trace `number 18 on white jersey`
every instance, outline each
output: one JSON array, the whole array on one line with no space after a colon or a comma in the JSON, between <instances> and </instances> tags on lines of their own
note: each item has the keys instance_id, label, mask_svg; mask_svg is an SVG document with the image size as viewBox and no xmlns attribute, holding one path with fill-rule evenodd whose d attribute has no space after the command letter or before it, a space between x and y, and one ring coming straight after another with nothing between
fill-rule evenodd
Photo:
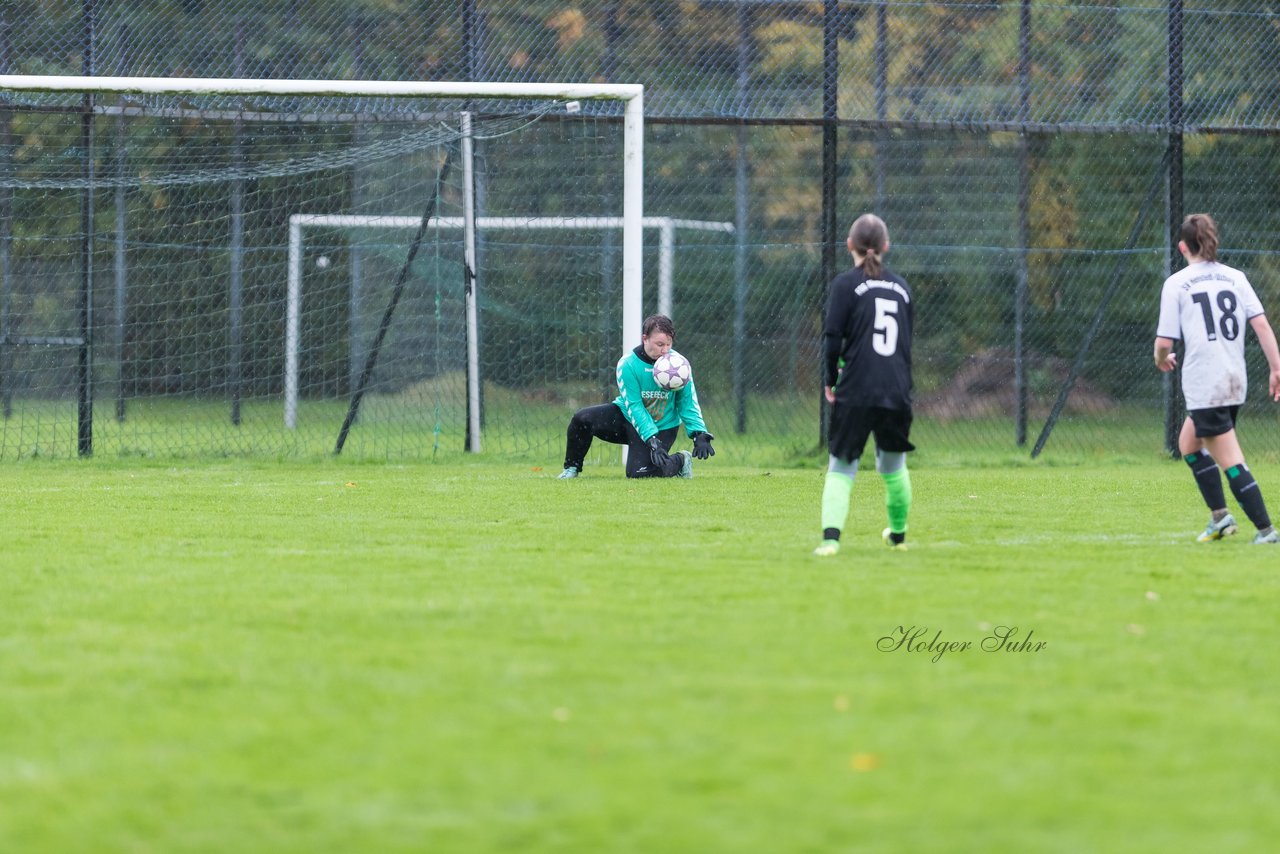
<instances>
[{"instance_id":1,"label":"number 18 on white jersey","mask_svg":"<svg viewBox=\"0 0 1280 854\"><path fill-rule=\"evenodd\" d=\"M1244 355L1245 328L1251 318L1265 313L1244 272L1216 262L1197 262L1172 275L1165 281L1161 295L1157 336L1184 342L1184 351L1181 368L1183 393L1189 410L1238 405L1246 401L1247 377Z\"/></svg>"}]
</instances>

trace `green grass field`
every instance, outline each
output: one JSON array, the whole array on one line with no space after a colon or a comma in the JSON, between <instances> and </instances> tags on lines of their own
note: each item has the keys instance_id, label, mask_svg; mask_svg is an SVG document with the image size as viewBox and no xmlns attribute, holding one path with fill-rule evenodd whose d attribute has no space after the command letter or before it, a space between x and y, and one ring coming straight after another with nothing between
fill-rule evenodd
<instances>
[{"instance_id":1,"label":"green grass field","mask_svg":"<svg viewBox=\"0 0 1280 854\"><path fill-rule=\"evenodd\" d=\"M0 568L0 850L25 852L676 851L682 852L1263 851L1280 838L1279 732L1280 550L1250 546L1248 533L1209 547L1192 541L1205 520L1186 466L1152 457L1064 466L970 459L959 451L917 457L911 552L889 553L881 544L883 488L867 466L857 480L845 549L836 559L812 559L822 470L699 464L693 481L627 482L616 467L593 467L579 481L554 481L558 465L467 463L24 461L0 469L5 535ZM902 626L970 649L883 651ZM979 646L1003 625L1043 648L989 652ZM1280 465L1258 462L1259 482L1280 511Z\"/></svg>"},{"instance_id":2,"label":"green grass field","mask_svg":"<svg viewBox=\"0 0 1280 854\"><path fill-rule=\"evenodd\" d=\"M118 422L112 398L99 394L93 417L93 453L98 458L144 460L228 458L319 461L330 457L349 405L345 399L302 400L295 429L285 428L283 402L275 396L245 399L239 426L231 425L229 402L216 397L135 398L127 401L127 418ZM355 461L421 461L454 463L466 460L467 415L463 377L453 373L411 387L396 395L366 395L360 417L348 435L342 456ZM723 397L703 405L709 427L719 438L719 461L739 465L820 466L817 391L808 393L749 396L745 410L746 432L738 434L734 405ZM550 397L486 385L482 442L485 455L533 465L553 465L563 458L566 425L577 407L605 402L598 389ZM1098 412L1066 411L1050 435L1041 460L1052 465L1154 458L1164 441L1160 405L1135 403ZM957 461L988 466L994 461L1023 465L1044 426L1049 406L1033 406L1025 448L1016 448L1013 416L941 420L926 411L918 414L912 433L930 463ZM78 425L76 400L17 399L12 417L0 420L0 462L74 458L77 453ZM1274 430L1274 411L1267 403L1246 407L1241 434L1252 457L1280 461L1280 431ZM602 463L617 459L616 449L597 444L588 462Z\"/></svg>"}]
</instances>

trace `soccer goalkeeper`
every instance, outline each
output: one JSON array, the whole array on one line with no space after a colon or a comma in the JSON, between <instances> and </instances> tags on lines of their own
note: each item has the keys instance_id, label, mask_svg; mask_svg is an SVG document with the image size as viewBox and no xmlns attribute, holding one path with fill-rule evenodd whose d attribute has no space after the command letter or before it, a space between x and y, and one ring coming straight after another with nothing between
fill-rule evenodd
<instances>
[{"instance_id":1,"label":"soccer goalkeeper","mask_svg":"<svg viewBox=\"0 0 1280 854\"><path fill-rule=\"evenodd\" d=\"M713 435L706 430L693 379L674 392L660 388L652 376L654 362L672 349L675 334L672 320L664 315L651 315L642 324L642 343L618 362L616 372L619 395L613 402L583 408L575 413L568 426L566 453L561 479L576 478L581 474L585 457L594 438L628 446L626 473L627 478L662 477L692 477L692 459L704 460L714 455ZM669 452L682 423L693 444L693 451Z\"/></svg>"}]
</instances>

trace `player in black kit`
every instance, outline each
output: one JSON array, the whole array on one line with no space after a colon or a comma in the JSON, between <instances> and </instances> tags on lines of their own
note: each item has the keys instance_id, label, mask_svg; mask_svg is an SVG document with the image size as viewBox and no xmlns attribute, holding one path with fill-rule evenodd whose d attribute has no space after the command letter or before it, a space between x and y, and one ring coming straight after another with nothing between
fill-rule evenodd
<instances>
[{"instance_id":1,"label":"player in black kit","mask_svg":"<svg viewBox=\"0 0 1280 854\"><path fill-rule=\"evenodd\" d=\"M915 448L908 438L913 418L911 356L913 305L908 283L883 265L882 257L891 246L884 222L875 214L863 214L852 225L846 243L855 265L832 280L824 324L825 396L832 406L829 434L829 464L822 497L822 542L813 552L820 557L838 554L840 534L847 518L853 482L868 438L875 435L876 467L885 482L888 524L881 536L891 548L904 549L912 492L905 454Z\"/></svg>"}]
</instances>

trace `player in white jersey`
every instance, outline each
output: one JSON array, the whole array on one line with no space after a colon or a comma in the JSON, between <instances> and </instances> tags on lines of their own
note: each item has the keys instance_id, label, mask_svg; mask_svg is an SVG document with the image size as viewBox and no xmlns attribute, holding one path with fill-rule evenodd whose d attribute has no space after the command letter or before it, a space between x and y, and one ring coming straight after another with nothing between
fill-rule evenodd
<instances>
[{"instance_id":1,"label":"player in white jersey","mask_svg":"<svg viewBox=\"0 0 1280 854\"><path fill-rule=\"evenodd\" d=\"M1178 248L1189 266L1167 278L1162 289L1154 357L1157 368L1166 373L1178 367L1173 342L1183 340L1182 388L1188 412L1179 436L1179 448L1212 514L1205 531L1197 538L1200 542L1214 541L1237 532L1237 524L1227 508L1220 472L1225 469L1230 489L1245 514L1258 530L1253 543L1280 543L1280 535L1271 524L1261 492L1245 461L1235 430L1239 407L1246 400L1247 378L1244 354L1244 325L1253 328L1270 367L1269 393L1273 400L1280 400L1280 348L1260 302L1244 273L1217 261L1218 237L1216 224L1208 214L1192 214L1183 221Z\"/></svg>"}]
</instances>

